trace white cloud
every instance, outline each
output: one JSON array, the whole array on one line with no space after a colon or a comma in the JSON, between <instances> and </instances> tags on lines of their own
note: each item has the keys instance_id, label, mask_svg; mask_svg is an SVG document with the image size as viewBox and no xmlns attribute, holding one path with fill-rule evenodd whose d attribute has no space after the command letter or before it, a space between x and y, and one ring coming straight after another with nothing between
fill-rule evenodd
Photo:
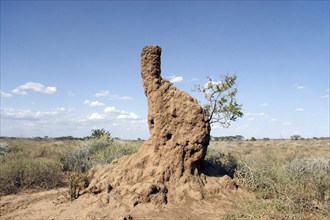
<instances>
[{"instance_id":1,"label":"white cloud","mask_svg":"<svg viewBox=\"0 0 330 220\"><path fill-rule=\"evenodd\" d=\"M101 114L97 113L92 113L88 118L88 119L93 120L100 120L105 118L105 116Z\"/></svg>"},{"instance_id":2,"label":"white cloud","mask_svg":"<svg viewBox=\"0 0 330 220\"><path fill-rule=\"evenodd\" d=\"M306 88L306 86L302 85L297 85L294 87L298 90L302 90Z\"/></svg>"},{"instance_id":3,"label":"white cloud","mask_svg":"<svg viewBox=\"0 0 330 220\"><path fill-rule=\"evenodd\" d=\"M62 107L57 107L59 108L55 108L60 112L62 112L66 111L66 108Z\"/></svg>"},{"instance_id":4,"label":"white cloud","mask_svg":"<svg viewBox=\"0 0 330 220\"><path fill-rule=\"evenodd\" d=\"M300 112L304 111L304 108L296 108L296 111Z\"/></svg>"},{"instance_id":5,"label":"white cloud","mask_svg":"<svg viewBox=\"0 0 330 220\"><path fill-rule=\"evenodd\" d=\"M109 95L109 91L107 90L103 91L101 91L95 94L96 97L105 97Z\"/></svg>"},{"instance_id":6,"label":"white cloud","mask_svg":"<svg viewBox=\"0 0 330 220\"><path fill-rule=\"evenodd\" d=\"M26 120L37 120L53 118L53 117L58 115L60 112L64 112L65 110L62 108L53 109L50 111L35 111L28 109L19 109L7 108L3 108L5 109L1 109L1 116L6 119Z\"/></svg>"},{"instance_id":7,"label":"white cloud","mask_svg":"<svg viewBox=\"0 0 330 220\"><path fill-rule=\"evenodd\" d=\"M133 97L127 96L121 96L114 94L115 95L110 95L110 94L109 90L104 90L106 91L101 91L95 94L96 97L110 97L107 99L112 100L131 100L132 98Z\"/></svg>"},{"instance_id":8,"label":"white cloud","mask_svg":"<svg viewBox=\"0 0 330 220\"><path fill-rule=\"evenodd\" d=\"M109 106L111 107L106 107L104 110L105 113L120 113L121 111L117 109L114 107Z\"/></svg>"},{"instance_id":9,"label":"white cloud","mask_svg":"<svg viewBox=\"0 0 330 220\"><path fill-rule=\"evenodd\" d=\"M277 119L276 118L272 118L268 121L273 122L277 121Z\"/></svg>"},{"instance_id":10,"label":"white cloud","mask_svg":"<svg viewBox=\"0 0 330 220\"><path fill-rule=\"evenodd\" d=\"M27 92L16 88L17 89L13 89L12 91L14 94L23 95L27 95L28 93Z\"/></svg>"},{"instance_id":11,"label":"white cloud","mask_svg":"<svg viewBox=\"0 0 330 220\"><path fill-rule=\"evenodd\" d=\"M104 103L96 101L85 100L84 103L85 104L87 104L92 107L99 106L104 106Z\"/></svg>"},{"instance_id":12,"label":"white cloud","mask_svg":"<svg viewBox=\"0 0 330 220\"><path fill-rule=\"evenodd\" d=\"M117 116L117 119L140 119L140 117L135 113L131 112L126 114L121 114Z\"/></svg>"},{"instance_id":13,"label":"white cloud","mask_svg":"<svg viewBox=\"0 0 330 220\"><path fill-rule=\"evenodd\" d=\"M0 91L0 97L12 97L12 94L3 92L4 91Z\"/></svg>"},{"instance_id":14,"label":"white cloud","mask_svg":"<svg viewBox=\"0 0 330 220\"><path fill-rule=\"evenodd\" d=\"M259 116L265 116L265 113L261 112L262 113L258 113Z\"/></svg>"},{"instance_id":15,"label":"white cloud","mask_svg":"<svg viewBox=\"0 0 330 220\"><path fill-rule=\"evenodd\" d=\"M174 75L172 75L168 77L170 82L173 83L178 83L183 81L184 80L183 77Z\"/></svg>"},{"instance_id":16,"label":"white cloud","mask_svg":"<svg viewBox=\"0 0 330 220\"><path fill-rule=\"evenodd\" d=\"M256 119L253 117L247 119L250 121L254 121Z\"/></svg>"},{"instance_id":17,"label":"white cloud","mask_svg":"<svg viewBox=\"0 0 330 220\"><path fill-rule=\"evenodd\" d=\"M11 91L13 92L13 93L21 95L25 95L29 94L25 91L30 90L46 94L53 94L57 91L56 87L47 87L40 83L30 82L28 82L18 87Z\"/></svg>"},{"instance_id":18,"label":"white cloud","mask_svg":"<svg viewBox=\"0 0 330 220\"><path fill-rule=\"evenodd\" d=\"M266 102L259 105L262 107L268 107L270 105L268 104L270 103Z\"/></svg>"},{"instance_id":19,"label":"white cloud","mask_svg":"<svg viewBox=\"0 0 330 220\"><path fill-rule=\"evenodd\" d=\"M133 112L129 112L122 110L117 109L114 107L109 106L111 107L106 107L104 110L105 113L116 114L116 119L131 119L135 120L137 119L141 119L141 117L137 115L137 114Z\"/></svg>"},{"instance_id":20,"label":"white cloud","mask_svg":"<svg viewBox=\"0 0 330 220\"><path fill-rule=\"evenodd\" d=\"M110 95L108 99L109 100L131 100L132 98L133 97L125 96L111 95Z\"/></svg>"},{"instance_id":21,"label":"white cloud","mask_svg":"<svg viewBox=\"0 0 330 220\"><path fill-rule=\"evenodd\" d=\"M90 112L86 114L81 112L78 112L74 109L60 106L46 111L39 111L31 109L17 109L9 108L1 109L1 122L3 126L2 135L7 136L22 136L26 137L41 136L45 136L45 135L54 137L71 135L76 136L83 136L88 135L91 129L104 128L121 137L130 138L134 138L134 135L148 135L148 128L146 119L140 117L137 113L121 110L114 107L106 107L102 112ZM131 133L123 132L129 129L131 129ZM113 128L115 124L117 128Z\"/></svg>"},{"instance_id":22,"label":"white cloud","mask_svg":"<svg viewBox=\"0 0 330 220\"><path fill-rule=\"evenodd\" d=\"M104 106L104 103L102 103L97 101L93 101L88 105L93 107L96 106Z\"/></svg>"},{"instance_id":23,"label":"white cloud","mask_svg":"<svg viewBox=\"0 0 330 220\"><path fill-rule=\"evenodd\" d=\"M293 124L290 122L283 122L282 125L284 126L288 126Z\"/></svg>"}]
</instances>

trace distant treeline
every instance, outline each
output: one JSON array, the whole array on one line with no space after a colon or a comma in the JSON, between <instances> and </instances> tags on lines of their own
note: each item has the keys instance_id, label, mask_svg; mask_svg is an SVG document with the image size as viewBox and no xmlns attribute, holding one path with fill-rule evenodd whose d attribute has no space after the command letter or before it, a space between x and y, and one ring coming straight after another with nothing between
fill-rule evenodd
<instances>
[{"instance_id":1,"label":"distant treeline","mask_svg":"<svg viewBox=\"0 0 330 220\"><path fill-rule=\"evenodd\" d=\"M277 140L288 140L284 138L276 139L272 139L267 137L258 139L254 138L256 137L252 137L249 139L245 139L244 136L240 135L236 135L234 136L222 136L218 137L214 136L211 136L211 140L214 141L242 141L244 140L249 141L264 140L262 141ZM291 140L306 140L310 139L319 140L323 140L330 139L330 137L318 137L308 138L304 138L298 135L294 135L289 138Z\"/></svg>"},{"instance_id":2,"label":"distant treeline","mask_svg":"<svg viewBox=\"0 0 330 220\"><path fill-rule=\"evenodd\" d=\"M274 138L276 139L265 137L267 138L263 138L257 139L253 137L245 140L244 136L240 135L236 135L234 136L222 136L218 137L214 136L211 136L211 141L252 141L261 140L265 141L274 140L289 140L287 139L296 140L306 140L310 139L319 140L323 140L330 139L330 137L320 137L304 138L298 135L294 135L289 138ZM46 136L42 137L10 137L0 136L0 139L22 139L43 140L56 140L60 141L69 140L86 140L91 139L91 136L87 136L82 138L80 137L67 136L57 137L50 137ZM115 140L134 141L133 139L126 140L116 137L112 138ZM137 141L144 141L144 139L138 138Z\"/></svg>"},{"instance_id":3,"label":"distant treeline","mask_svg":"<svg viewBox=\"0 0 330 220\"><path fill-rule=\"evenodd\" d=\"M231 141L240 140L244 140L244 136L240 135L237 135L233 136L223 136L217 137L213 136L212 135L211 140L216 141Z\"/></svg>"},{"instance_id":4,"label":"distant treeline","mask_svg":"<svg viewBox=\"0 0 330 220\"><path fill-rule=\"evenodd\" d=\"M49 140L47 139L52 140L83 140L88 139L88 137L80 138L71 136L55 137L47 137L49 136L41 137L7 137L1 136L0 139L14 139L12 140L19 139L23 139L40 140Z\"/></svg>"}]
</instances>

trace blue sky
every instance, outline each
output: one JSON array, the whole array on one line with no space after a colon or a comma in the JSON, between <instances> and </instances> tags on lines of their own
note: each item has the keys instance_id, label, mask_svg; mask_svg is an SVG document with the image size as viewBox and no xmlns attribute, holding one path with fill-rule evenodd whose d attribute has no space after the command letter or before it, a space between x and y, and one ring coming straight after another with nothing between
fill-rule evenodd
<instances>
[{"instance_id":1,"label":"blue sky","mask_svg":"<svg viewBox=\"0 0 330 220\"><path fill-rule=\"evenodd\" d=\"M220 79L221 75L236 73L238 78L238 102L243 104L244 117L236 122L229 128L212 127L212 136L242 135L247 138L256 137L286 138L296 134L306 137L329 136L329 1L200 1L187 2L163 1L158 2L144 1L132 2L90 1L1 1L1 136L33 137L38 136L73 136L82 137L90 134L91 129L104 128L115 136L128 139L147 138L149 134L146 121L147 111L147 101L144 95L140 73L140 53L143 46L156 44L162 47L162 76L170 80L179 88L188 92L203 103L203 97L192 91L194 84L203 84L207 82L206 76L210 76L215 80Z\"/></svg>"}]
</instances>

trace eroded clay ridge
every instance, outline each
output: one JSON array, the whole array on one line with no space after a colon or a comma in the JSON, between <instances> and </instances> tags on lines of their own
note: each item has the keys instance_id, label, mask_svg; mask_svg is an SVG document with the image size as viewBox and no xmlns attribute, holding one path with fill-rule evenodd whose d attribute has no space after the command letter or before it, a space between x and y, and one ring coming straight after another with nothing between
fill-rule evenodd
<instances>
[{"instance_id":1,"label":"eroded clay ridge","mask_svg":"<svg viewBox=\"0 0 330 220\"><path fill-rule=\"evenodd\" d=\"M206 176L201 171L207 169L207 163L203 163L210 137L210 128L207 118L198 102L187 93L176 88L168 81L161 78L161 48L157 46L145 46L141 54L141 72L145 94L148 100L148 123L151 136L143 145L136 154L121 158L103 167L93 169L90 173L89 177L91 181L87 190L88 192L96 194L103 203L114 201L131 206L149 202L157 204L166 204L170 199L183 200L187 198L201 199L207 194L221 192L221 182L219 178Z\"/></svg>"}]
</instances>

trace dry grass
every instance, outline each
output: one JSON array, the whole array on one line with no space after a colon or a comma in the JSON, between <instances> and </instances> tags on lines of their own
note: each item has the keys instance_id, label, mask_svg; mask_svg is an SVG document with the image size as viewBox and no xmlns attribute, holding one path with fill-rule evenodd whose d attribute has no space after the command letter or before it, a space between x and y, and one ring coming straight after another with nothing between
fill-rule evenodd
<instances>
[{"instance_id":1,"label":"dry grass","mask_svg":"<svg viewBox=\"0 0 330 220\"><path fill-rule=\"evenodd\" d=\"M81 177L93 167L98 165L102 165L110 162L125 155L134 153L143 142L136 141L104 140L106 139L71 140L35 139L15 138L17 139L9 138L5 139L1 138L0 171L0 195L15 193L25 189L48 189L63 186L69 186L69 199L75 199L77 195L77 186L86 180Z\"/></svg>"},{"instance_id":2,"label":"dry grass","mask_svg":"<svg viewBox=\"0 0 330 220\"><path fill-rule=\"evenodd\" d=\"M330 214L330 139L321 140L306 140L232 141L211 142L208 151L206 159L222 166L225 171L236 178L240 186L256 194L256 199L243 201L234 205L230 211L226 213L226 219L326 219ZM69 199L75 199L79 193L79 187L86 179L84 173L75 167L86 166L86 173L91 167L109 162L124 155L133 153L142 145L142 141L112 141L108 142L92 140L84 141L70 140L58 141L54 140L10 139L1 139L3 153L0 154L0 194L6 194L15 193L23 189L47 189L63 185L69 186ZM69 166L69 170L63 171L63 165Z\"/></svg>"},{"instance_id":3,"label":"dry grass","mask_svg":"<svg viewBox=\"0 0 330 220\"><path fill-rule=\"evenodd\" d=\"M5 153L0 156L0 194L7 194L16 193L21 190L26 189L48 189L65 185L65 179L61 167L60 159L66 155L75 147L76 141L64 141L42 140L26 139L20 138L18 139L1 139L2 145L8 146Z\"/></svg>"},{"instance_id":4,"label":"dry grass","mask_svg":"<svg viewBox=\"0 0 330 220\"><path fill-rule=\"evenodd\" d=\"M330 144L329 140L299 140L295 141L287 140L256 141L252 142L248 141L218 142L211 143L210 149L219 151L223 154L229 154L234 155L237 160L237 167L234 174L240 185L256 194L256 201L248 201L235 205L231 211L227 213L226 218L229 219L326 219L330 214Z\"/></svg>"}]
</instances>

